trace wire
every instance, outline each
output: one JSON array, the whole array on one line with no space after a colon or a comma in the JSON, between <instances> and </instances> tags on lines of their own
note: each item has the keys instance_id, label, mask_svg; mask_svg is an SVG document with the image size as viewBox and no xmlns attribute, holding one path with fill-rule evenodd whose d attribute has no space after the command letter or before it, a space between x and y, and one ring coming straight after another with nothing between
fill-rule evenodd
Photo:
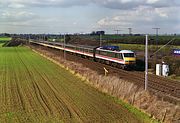
<instances>
[{"instance_id":1,"label":"wire","mask_svg":"<svg viewBox=\"0 0 180 123\"><path fill-rule=\"evenodd\" d=\"M167 43L161 47L159 47L161 48L156 51L151 55L149 56L151 57L155 55L153 54L155 54L161 50L163 48L176 39L174 38Z\"/></svg>"}]
</instances>

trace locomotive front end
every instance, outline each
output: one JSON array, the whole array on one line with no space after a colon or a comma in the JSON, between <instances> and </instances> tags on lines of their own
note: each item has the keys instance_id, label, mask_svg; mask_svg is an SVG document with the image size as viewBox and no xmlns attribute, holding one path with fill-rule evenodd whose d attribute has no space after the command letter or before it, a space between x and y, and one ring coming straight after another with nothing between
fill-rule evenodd
<instances>
[{"instance_id":1,"label":"locomotive front end","mask_svg":"<svg viewBox=\"0 0 180 123\"><path fill-rule=\"evenodd\" d=\"M136 65L136 56L134 52L129 50L126 50L122 51L123 56L124 64L126 68L134 68Z\"/></svg>"}]
</instances>

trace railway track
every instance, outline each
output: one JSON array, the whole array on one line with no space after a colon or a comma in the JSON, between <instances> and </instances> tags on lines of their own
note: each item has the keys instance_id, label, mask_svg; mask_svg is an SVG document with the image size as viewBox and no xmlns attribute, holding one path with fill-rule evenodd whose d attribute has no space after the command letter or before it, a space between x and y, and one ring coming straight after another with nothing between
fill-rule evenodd
<instances>
[{"instance_id":1,"label":"railway track","mask_svg":"<svg viewBox=\"0 0 180 123\"><path fill-rule=\"evenodd\" d=\"M134 71L127 71L111 66L97 62L74 55L70 54L71 53L66 53L66 59L72 61L76 62L81 63L85 66L91 69L96 71L101 74L104 74L104 67L108 70L110 75L114 75L119 77L120 78L134 83L139 86L143 87L144 85L144 72ZM157 76L152 74L149 74L148 81L148 89L156 94L156 92L160 92L161 93L160 97L162 95L167 98L171 100L173 100L172 99L177 101L180 102L180 82L172 80L162 77ZM58 50L53 50L55 49L50 50L50 48L42 48L44 49L52 52L57 55L62 55L63 57L63 52L59 52Z\"/></svg>"},{"instance_id":2,"label":"railway track","mask_svg":"<svg viewBox=\"0 0 180 123\"><path fill-rule=\"evenodd\" d=\"M175 97L180 98L180 97L179 93L180 94L178 90L180 89L180 85L179 83L172 80L169 80L165 78L154 76L156 75L149 74L148 77L149 75L148 80L149 80L148 83L149 88L151 88L164 92L168 94L170 94ZM113 69L116 71L118 71L118 73L122 73L120 74L124 73L129 76L131 76L131 79L132 77L134 81L135 80L139 81L140 84L144 86L144 74L142 71L141 73L128 71L120 70L116 68L110 68ZM128 80L129 78L129 77L127 78Z\"/></svg>"},{"instance_id":3,"label":"railway track","mask_svg":"<svg viewBox=\"0 0 180 123\"><path fill-rule=\"evenodd\" d=\"M149 90L155 90L159 92L162 92L166 94L175 98L180 99L180 82L176 82L176 81L161 77L159 77L155 75L149 74L148 81L148 86ZM134 83L140 86L144 86L144 74L143 72L129 71L122 70L118 68L113 67L108 65L106 65L96 62L96 66L102 68L102 66L109 70L110 74L114 74L121 78L122 79L124 79ZM86 61L87 63L87 60Z\"/></svg>"},{"instance_id":4,"label":"railway track","mask_svg":"<svg viewBox=\"0 0 180 123\"><path fill-rule=\"evenodd\" d=\"M166 79L168 78L159 77L155 75L149 74L148 81L148 90L152 91L153 92L159 92L165 95L163 96L166 96L166 99L173 98L173 100L175 100L180 101L180 83L172 80ZM145 87L144 86L144 74L143 72L129 71L122 70L117 68L106 65L102 66L110 70L109 72L116 75L122 79L124 79L134 83L137 85ZM99 65L101 66L103 65Z\"/></svg>"}]
</instances>

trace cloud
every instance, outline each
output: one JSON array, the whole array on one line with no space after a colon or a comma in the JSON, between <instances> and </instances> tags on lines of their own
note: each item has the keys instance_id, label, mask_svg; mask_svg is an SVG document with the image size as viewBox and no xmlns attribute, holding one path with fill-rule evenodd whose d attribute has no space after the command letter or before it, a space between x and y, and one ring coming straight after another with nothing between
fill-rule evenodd
<instances>
[{"instance_id":1,"label":"cloud","mask_svg":"<svg viewBox=\"0 0 180 123\"><path fill-rule=\"evenodd\" d=\"M94 0L95 3L98 4L107 8L114 9L118 9L125 10L137 8L140 6L148 6L156 8L168 7L173 6L180 6L180 2L177 2L180 0L170 0L172 1L166 0L102 0L104 1L100 0Z\"/></svg>"},{"instance_id":2,"label":"cloud","mask_svg":"<svg viewBox=\"0 0 180 123\"><path fill-rule=\"evenodd\" d=\"M1 5L5 6L3 7L16 8L32 7L51 7L49 6L54 7L63 7L61 8L75 6L82 5L80 6L86 5L92 2L90 1L92 0L85 0L87 1L81 0L73 0L69 1L65 0L6 0L6 1L4 0L0 0Z\"/></svg>"},{"instance_id":3,"label":"cloud","mask_svg":"<svg viewBox=\"0 0 180 123\"><path fill-rule=\"evenodd\" d=\"M147 0L148 5L149 4L153 4L159 2L161 0Z\"/></svg>"},{"instance_id":4,"label":"cloud","mask_svg":"<svg viewBox=\"0 0 180 123\"><path fill-rule=\"evenodd\" d=\"M123 10L136 8L137 7L142 4L142 1L144 0L138 0L140 1L134 0L135 1L131 0L104 0L103 2L100 0L95 0L95 3L101 6L112 9L119 9Z\"/></svg>"},{"instance_id":5,"label":"cloud","mask_svg":"<svg viewBox=\"0 0 180 123\"><path fill-rule=\"evenodd\" d=\"M123 27L128 26L133 24L129 21L125 21L125 18L123 18L120 16L115 16L111 18L108 17L104 18L103 18L96 23L100 26L119 26Z\"/></svg>"},{"instance_id":6,"label":"cloud","mask_svg":"<svg viewBox=\"0 0 180 123\"><path fill-rule=\"evenodd\" d=\"M8 29L10 24L14 26L17 25L17 31L19 26L31 26L34 28L36 27L35 31L39 30L41 31L48 30L48 28L52 28L52 30L56 30L57 33L60 29L65 30L69 30L72 32L77 30L81 30L85 31L89 28L93 27L94 28L102 28L106 27L111 29L111 27L115 28L116 27L121 27L128 28L126 27L140 28L143 30L157 26L159 27L163 27L170 30L175 30L179 31L178 27L180 20L180 15L177 13L180 9L180 0L69 0L71 1L63 0L0 0L0 24L4 26L5 30L7 25ZM75 6L82 6L80 7L73 7Z\"/></svg>"},{"instance_id":7,"label":"cloud","mask_svg":"<svg viewBox=\"0 0 180 123\"><path fill-rule=\"evenodd\" d=\"M156 26L164 28L170 28L172 29L179 25L180 19L180 14L179 16L174 12L177 11L180 9L180 7L172 7L160 8L156 8L144 6L140 6L135 10L123 10L115 15L108 17L103 18L98 21L97 22L97 27L107 27L126 28L130 27L139 28L147 28L151 29L154 26Z\"/></svg>"},{"instance_id":8,"label":"cloud","mask_svg":"<svg viewBox=\"0 0 180 123\"><path fill-rule=\"evenodd\" d=\"M25 5L17 3L12 3L8 5L8 8L15 8L16 9L25 8Z\"/></svg>"},{"instance_id":9,"label":"cloud","mask_svg":"<svg viewBox=\"0 0 180 123\"><path fill-rule=\"evenodd\" d=\"M63 0L0 0L1 5L5 6L3 7L15 8L32 7L63 7L82 6L92 4L94 4L108 8L113 9L119 9L123 10L132 9L136 8L140 6L149 6L157 8L172 6L180 6L180 4L179 0L170 0L172 1L166 0L102 0L69 0L71 1Z\"/></svg>"},{"instance_id":10,"label":"cloud","mask_svg":"<svg viewBox=\"0 0 180 123\"><path fill-rule=\"evenodd\" d=\"M27 21L28 21L37 17L37 15L31 12L25 11L3 11L0 15L1 16L0 23L9 24L15 25L17 23L21 24L26 23L27 25Z\"/></svg>"},{"instance_id":11,"label":"cloud","mask_svg":"<svg viewBox=\"0 0 180 123\"><path fill-rule=\"evenodd\" d=\"M163 17L168 18L169 16L169 12L168 14L165 10L164 12L164 9L160 9L162 8L158 9L155 9L155 13L159 15L159 16L165 18Z\"/></svg>"}]
</instances>

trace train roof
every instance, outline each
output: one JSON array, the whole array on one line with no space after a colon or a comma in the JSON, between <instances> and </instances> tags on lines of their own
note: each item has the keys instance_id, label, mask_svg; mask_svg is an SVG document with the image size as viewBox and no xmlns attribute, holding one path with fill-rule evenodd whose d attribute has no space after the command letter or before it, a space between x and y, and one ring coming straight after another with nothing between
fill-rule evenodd
<instances>
[{"instance_id":1,"label":"train roof","mask_svg":"<svg viewBox=\"0 0 180 123\"><path fill-rule=\"evenodd\" d=\"M65 46L69 46L82 48L91 49L95 48L95 46L90 46L84 45L70 44L65 44ZM45 43L57 45L64 45L64 43L62 42L52 42L46 41L42 41L42 43Z\"/></svg>"},{"instance_id":2,"label":"train roof","mask_svg":"<svg viewBox=\"0 0 180 123\"><path fill-rule=\"evenodd\" d=\"M98 48L101 48L99 49L110 50L115 51L119 51L119 46L102 46Z\"/></svg>"},{"instance_id":3,"label":"train roof","mask_svg":"<svg viewBox=\"0 0 180 123\"><path fill-rule=\"evenodd\" d=\"M129 50L121 50L120 53L135 53L133 51Z\"/></svg>"},{"instance_id":4,"label":"train roof","mask_svg":"<svg viewBox=\"0 0 180 123\"><path fill-rule=\"evenodd\" d=\"M97 50L109 52L118 53L135 53L133 51L129 50L113 50L103 49L100 47L98 47ZM79 47L79 48L90 49L92 50L93 49L97 47L93 46L89 46L83 45L78 45L66 44L66 46ZM41 41L40 42L44 43L48 43L58 45L63 45L63 43L57 42Z\"/></svg>"},{"instance_id":5,"label":"train roof","mask_svg":"<svg viewBox=\"0 0 180 123\"><path fill-rule=\"evenodd\" d=\"M121 50L117 51L107 50L99 48L97 48L97 50L102 51L110 52L117 53L135 53L133 51L129 50Z\"/></svg>"}]
</instances>

